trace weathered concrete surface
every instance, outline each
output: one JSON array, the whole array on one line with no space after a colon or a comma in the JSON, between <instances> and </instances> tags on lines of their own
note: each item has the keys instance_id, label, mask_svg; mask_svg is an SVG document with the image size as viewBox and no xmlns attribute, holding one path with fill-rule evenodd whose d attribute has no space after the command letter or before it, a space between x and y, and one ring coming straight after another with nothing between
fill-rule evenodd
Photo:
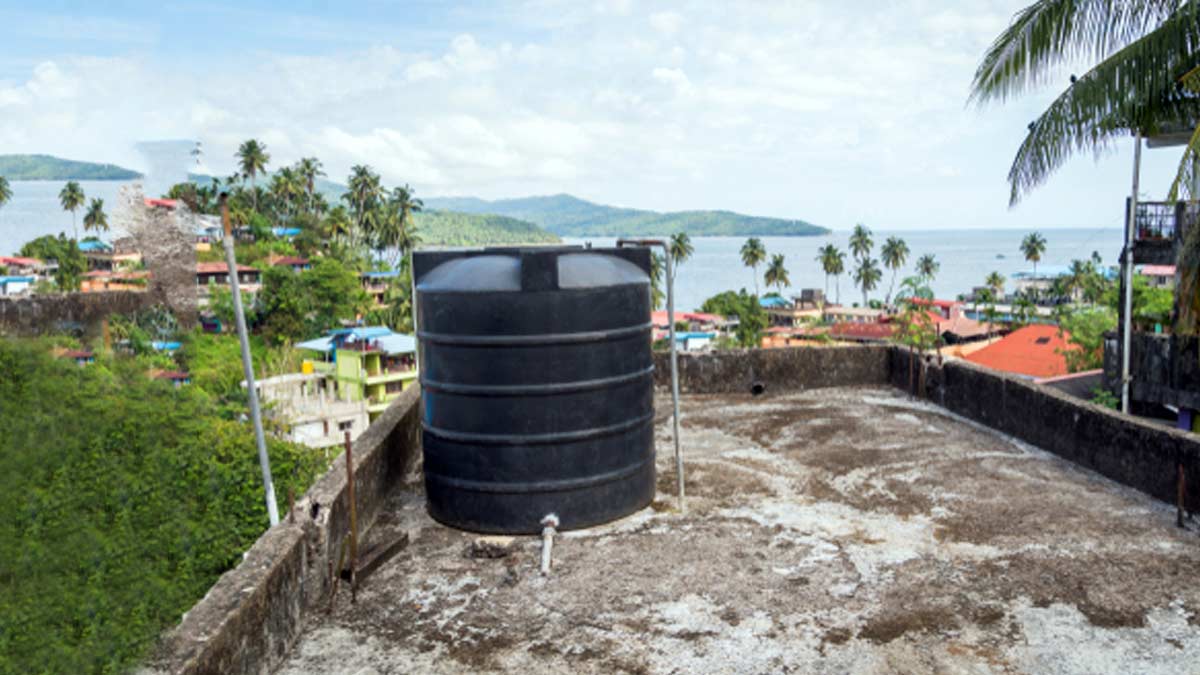
<instances>
[{"instance_id":1,"label":"weathered concrete surface","mask_svg":"<svg viewBox=\"0 0 1200 675\"><path fill-rule=\"evenodd\" d=\"M680 389L681 393L748 393L755 382L762 385L767 392L792 391L825 387L882 384L888 382L890 346L880 345L832 346L765 349L723 350L718 352L680 354L678 358ZM670 367L669 352L655 352L655 383L659 388L668 388L670 384Z\"/></svg>"},{"instance_id":2,"label":"weathered concrete surface","mask_svg":"<svg viewBox=\"0 0 1200 675\"><path fill-rule=\"evenodd\" d=\"M1145 333L1134 333L1132 337L1131 362L1131 396L1133 400L1200 410L1200 337ZM1121 342L1118 333L1106 334L1104 360L1105 384L1111 391L1118 392L1121 379Z\"/></svg>"},{"instance_id":3,"label":"weathered concrete surface","mask_svg":"<svg viewBox=\"0 0 1200 675\"><path fill-rule=\"evenodd\" d=\"M144 669L143 673L270 673L278 666L300 633L304 618L317 608L325 608L329 594L328 561L337 560L341 544L349 531L348 484L344 459L340 456L329 470L296 504L293 521L284 516L280 524L264 533L247 553L244 562L222 576L209 592L183 618L179 626L168 633ZM403 479L412 471L419 456L420 404L417 386L406 391L354 442L355 490L360 529L369 529L392 489L402 489Z\"/></svg>"},{"instance_id":4,"label":"weathered concrete surface","mask_svg":"<svg viewBox=\"0 0 1200 675\"><path fill-rule=\"evenodd\" d=\"M307 629L280 672L378 673L545 672L613 673L918 672L1157 673L1194 672L1200 656L1200 536L1175 528L1169 507L1060 459L887 388L842 388L761 397L688 397L684 402L683 444L688 457L688 514L672 512L669 425L660 420L658 435L659 495L652 507L610 526L565 535L556 542L554 575L539 577L537 539L519 538L508 558L476 559L464 555L475 536L441 527L426 516L420 491L396 490L375 528L409 531L412 545L367 581L354 607L343 601L333 615L310 614Z\"/></svg>"},{"instance_id":5,"label":"weathered concrete surface","mask_svg":"<svg viewBox=\"0 0 1200 675\"><path fill-rule=\"evenodd\" d=\"M1050 451L1082 466L1172 504L1177 502L1178 472L1182 465L1186 478L1185 502L1192 511L1200 511L1200 439L1197 435L1170 429L1075 398L1049 387L1035 384L1023 378L998 372L963 361L946 361L941 367L932 358L925 358L925 396L946 409ZM907 351L898 348L893 351L892 380L897 387L907 390L910 357Z\"/></svg>"},{"instance_id":6,"label":"weathered concrete surface","mask_svg":"<svg viewBox=\"0 0 1200 675\"><path fill-rule=\"evenodd\" d=\"M92 293L62 293L40 294L19 298L0 297L0 335L32 336L62 331L76 325L83 326L85 330L111 314L129 314L164 302L166 296L161 293L152 292L108 291Z\"/></svg>"}]
</instances>

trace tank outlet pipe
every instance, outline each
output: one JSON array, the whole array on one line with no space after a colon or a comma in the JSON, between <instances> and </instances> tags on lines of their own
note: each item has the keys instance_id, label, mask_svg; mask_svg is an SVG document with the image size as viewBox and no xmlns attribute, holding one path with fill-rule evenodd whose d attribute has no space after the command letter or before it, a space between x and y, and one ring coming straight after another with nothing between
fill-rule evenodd
<instances>
[{"instance_id":1,"label":"tank outlet pipe","mask_svg":"<svg viewBox=\"0 0 1200 675\"><path fill-rule=\"evenodd\" d=\"M542 534L543 542L541 558L541 575L549 575L551 568L551 559L553 542L553 538L556 533L556 528L560 526L560 520L556 514L551 513L545 516L541 521L543 527Z\"/></svg>"},{"instance_id":2,"label":"tank outlet pipe","mask_svg":"<svg viewBox=\"0 0 1200 675\"><path fill-rule=\"evenodd\" d=\"M227 200L229 194L222 192L219 198L223 229L223 242L239 341L244 374L247 386L248 399L264 487L266 504L270 525L275 526L279 521L279 517L269 460L266 446L256 385L248 340L248 333L240 290L232 230Z\"/></svg>"},{"instance_id":3,"label":"tank outlet pipe","mask_svg":"<svg viewBox=\"0 0 1200 675\"><path fill-rule=\"evenodd\" d=\"M672 265L670 246L666 241L655 239L622 239L617 240L617 247L630 246L659 247L664 251L665 273L667 281L667 302L669 329L669 343L673 413L673 434L677 481L677 496L680 513L686 513L683 460L680 447L679 428L680 413L676 339L675 338L675 323Z\"/></svg>"}]
</instances>

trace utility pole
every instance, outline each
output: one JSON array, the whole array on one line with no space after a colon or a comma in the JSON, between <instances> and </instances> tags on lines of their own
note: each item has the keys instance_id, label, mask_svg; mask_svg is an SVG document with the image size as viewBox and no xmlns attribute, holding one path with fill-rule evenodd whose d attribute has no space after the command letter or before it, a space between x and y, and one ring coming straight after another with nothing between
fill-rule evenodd
<instances>
[{"instance_id":1,"label":"utility pole","mask_svg":"<svg viewBox=\"0 0 1200 675\"><path fill-rule=\"evenodd\" d=\"M1139 187L1142 139L1141 130L1137 129L1134 134L1135 146L1132 182L1132 193L1128 203L1128 211L1126 221L1126 238L1123 260L1123 283L1124 289L1122 331L1121 412L1130 414L1131 353L1132 331L1133 255Z\"/></svg>"},{"instance_id":2,"label":"utility pole","mask_svg":"<svg viewBox=\"0 0 1200 675\"><path fill-rule=\"evenodd\" d=\"M255 380L248 339L248 333L240 291L232 230L227 201L229 194L222 192L220 196L220 204L223 228L223 242L240 346L243 369L248 391L249 404L263 480L266 504L271 527L279 523L279 517L269 460L267 453Z\"/></svg>"}]
</instances>

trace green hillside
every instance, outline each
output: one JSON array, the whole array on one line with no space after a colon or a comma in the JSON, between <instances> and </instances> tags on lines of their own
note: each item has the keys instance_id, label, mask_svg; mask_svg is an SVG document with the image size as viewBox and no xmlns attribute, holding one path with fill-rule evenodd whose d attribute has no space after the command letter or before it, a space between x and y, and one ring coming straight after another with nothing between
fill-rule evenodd
<instances>
[{"instance_id":1,"label":"green hillside","mask_svg":"<svg viewBox=\"0 0 1200 675\"><path fill-rule=\"evenodd\" d=\"M450 211L430 210L416 214L415 221L420 240L423 245L444 246L466 246L558 243L559 237L531 223L505 216L466 213Z\"/></svg>"},{"instance_id":2,"label":"green hillside","mask_svg":"<svg viewBox=\"0 0 1200 675\"><path fill-rule=\"evenodd\" d=\"M492 213L525 220L541 226L560 236L666 236L683 230L694 236L807 236L827 234L829 230L804 221L751 216L725 211L690 211L666 213L601 205L564 194L489 201L471 197L430 198L425 200L428 207L475 213Z\"/></svg>"},{"instance_id":3,"label":"green hillside","mask_svg":"<svg viewBox=\"0 0 1200 675\"><path fill-rule=\"evenodd\" d=\"M46 155L0 154L0 175L11 181L20 180L133 180L141 177L140 173L110 164L102 164L62 159Z\"/></svg>"}]
</instances>

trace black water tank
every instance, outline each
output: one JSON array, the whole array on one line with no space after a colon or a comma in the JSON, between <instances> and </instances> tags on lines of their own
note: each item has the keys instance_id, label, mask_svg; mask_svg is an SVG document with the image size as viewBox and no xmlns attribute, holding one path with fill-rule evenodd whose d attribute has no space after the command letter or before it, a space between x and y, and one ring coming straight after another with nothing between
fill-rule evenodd
<instances>
[{"instance_id":1,"label":"black water tank","mask_svg":"<svg viewBox=\"0 0 1200 675\"><path fill-rule=\"evenodd\" d=\"M644 248L593 249L549 248L424 252L414 254L423 413L424 470L429 513L441 523L472 531L515 534L540 532L543 515L557 513L563 529L587 527L616 519L649 505L655 490L653 430L653 361L651 352L650 253Z\"/></svg>"}]
</instances>

